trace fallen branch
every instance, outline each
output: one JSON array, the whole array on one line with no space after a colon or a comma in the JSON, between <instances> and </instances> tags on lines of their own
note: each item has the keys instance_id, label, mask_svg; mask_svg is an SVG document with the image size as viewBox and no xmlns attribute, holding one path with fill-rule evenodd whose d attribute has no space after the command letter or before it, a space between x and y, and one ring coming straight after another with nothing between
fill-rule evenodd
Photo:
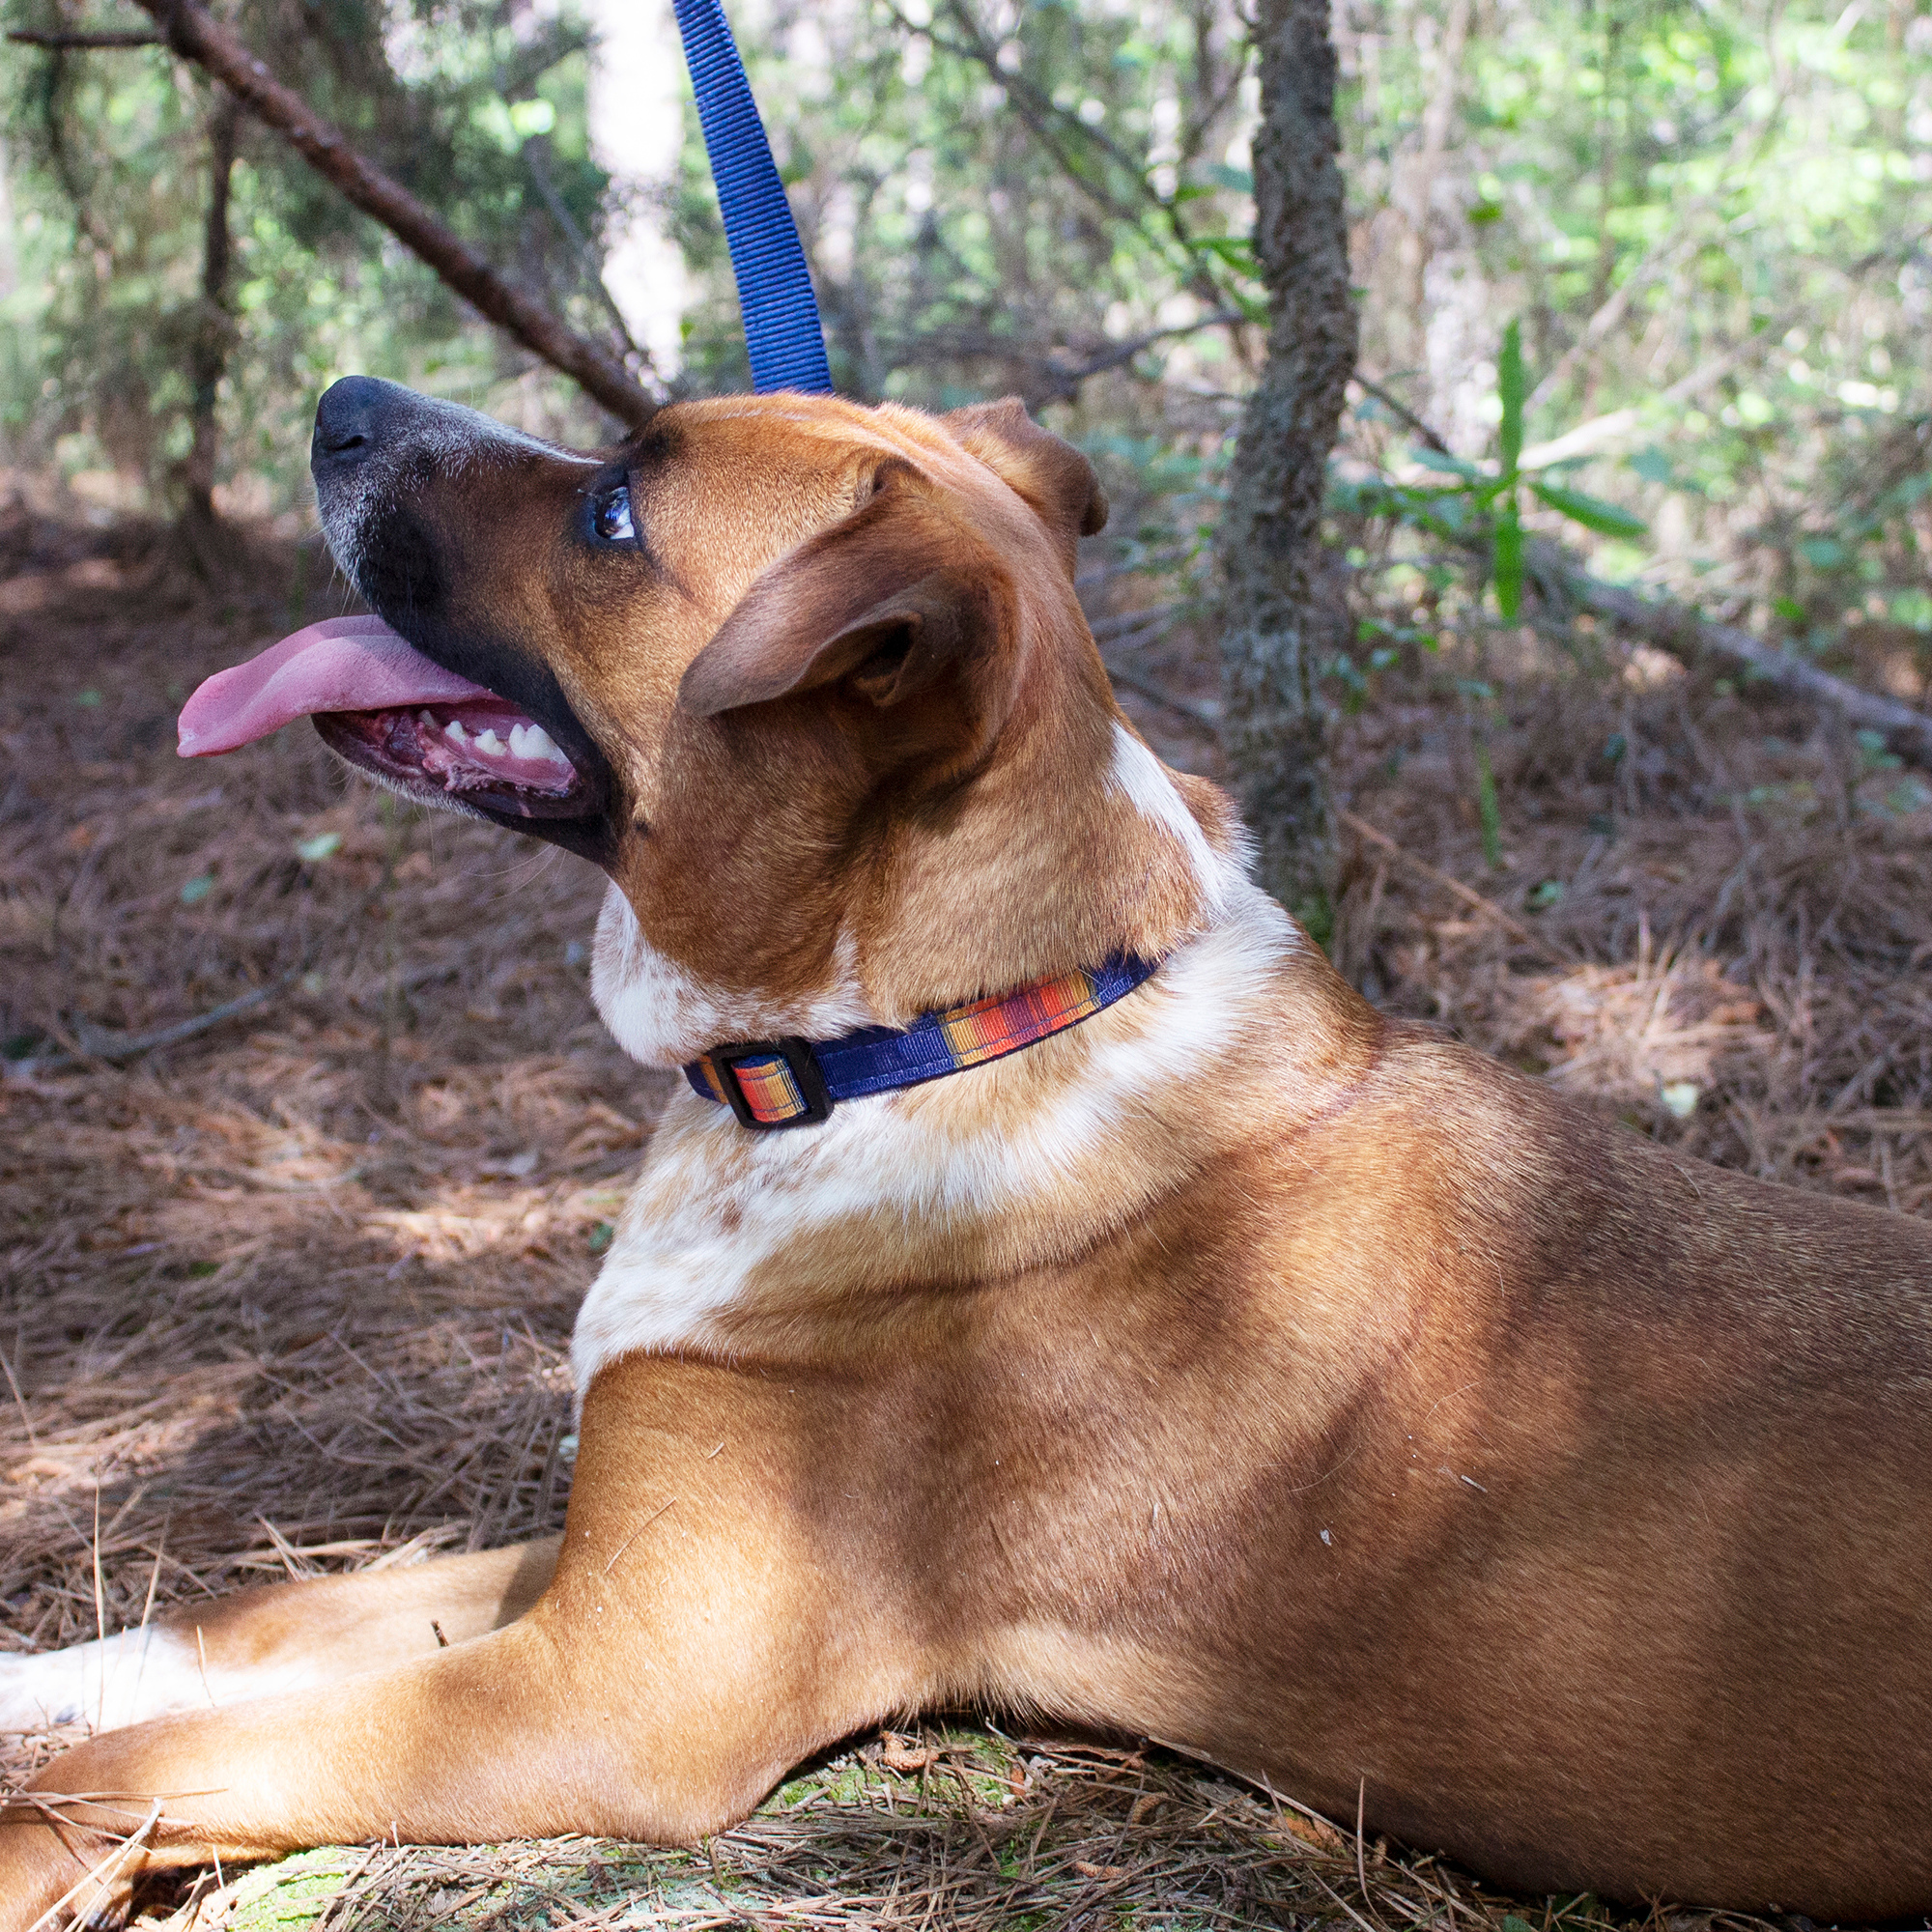
<instances>
[{"instance_id":1,"label":"fallen branch","mask_svg":"<svg viewBox=\"0 0 1932 1932\"><path fill-rule=\"evenodd\" d=\"M351 203L381 223L487 320L505 330L535 355L573 379L596 401L633 429L649 419L659 406L617 357L571 330L547 308L505 279L401 185L355 151L341 131L317 114L194 0L137 0L158 22L171 48L226 86L260 120L282 135L309 165L339 189Z\"/></svg>"},{"instance_id":2,"label":"fallen branch","mask_svg":"<svg viewBox=\"0 0 1932 1932\"><path fill-rule=\"evenodd\" d=\"M188 1019L157 1029L137 1033L99 1026L76 1015L71 1025L74 1037L83 1054L92 1059L114 1061L128 1059L189 1039L236 1016L251 1010L274 997L286 981L257 988Z\"/></svg>"},{"instance_id":3,"label":"fallen branch","mask_svg":"<svg viewBox=\"0 0 1932 1932\"><path fill-rule=\"evenodd\" d=\"M138 1033L98 1026L77 1015L72 1022L71 1044L76 1051L39 1055L6 1065L8 1077L30 1078L43 1072L59 1071L95 1062L122 1062L187 1040L270 1001L289 982L285 980L254 989L191 1018L160 1028Z\"/></svg>"},{"instance_id":4,"label":"fallen branch","mask_svg":"<svg viewBox=\"0 0 1932 1932\"><path fill-rule=\"evenodd\" d=\"M1551 545L1545 554L1557 562L1553 575L1572 603L1620 625L1682 659L1705 650L1741 662L1765 680L1791 693L1830 705L1856 726L1880 733L1897 753L1932 768L1932 717L1900 701L1852 684L1737 627L1707 619L1686 607L1667 600L1646 598L1577 570Z\"/></svg>"}]
</instances>

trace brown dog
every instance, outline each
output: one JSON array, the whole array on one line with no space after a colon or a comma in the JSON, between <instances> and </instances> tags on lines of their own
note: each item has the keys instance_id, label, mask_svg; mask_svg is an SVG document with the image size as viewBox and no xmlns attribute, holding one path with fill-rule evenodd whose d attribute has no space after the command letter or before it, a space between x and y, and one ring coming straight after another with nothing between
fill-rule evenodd
<instances>
[{"instance_id":1,"label":"brown dog","mask_svg":"<svg viewBox=\"0 0 1932 1932\"><path fill-rule=\"evenodd\" d=\"M1478 1057L1377 1016L1246 878L1227 800L1162 768L1122 720L1070 587L1075 541L1105 514L1089 466L1007 404L941 417L782 395L676 406L603 465L383 384L354 380L323 399L314 467L335 555L386 620L319 627L196 697L184 749L219 750L313 712L330 743L390 782L565 843L610 872L595 987L612 1032L640 1060L677 1065L734 1041L839 1038L1126 959L1160 963L1137 989L995 1064L851 1100L796 1129L765 1132L698 1092L670 1104L576 1336L583 1444L559 1542L249 1594L117 1643L0 1663L0 1723L88 1712L107 1729L50 1767L0 1839L0 1928L25 1928L130 1832L120 1870L385 1835L452 1842L574 1832L685 1841L737 1820L803 1756L893 1714L970 1702L1157 1736L1343 1814L1511 1884L1872 1919L1932 1907L1932 1228L1684 1162Z\"/></svg>"}]
</instances>

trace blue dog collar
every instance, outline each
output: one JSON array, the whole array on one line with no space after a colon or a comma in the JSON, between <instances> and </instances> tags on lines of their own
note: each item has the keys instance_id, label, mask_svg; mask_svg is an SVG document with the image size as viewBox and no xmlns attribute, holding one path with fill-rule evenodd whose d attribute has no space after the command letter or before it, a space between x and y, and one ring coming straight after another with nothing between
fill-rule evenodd
<instances>
[{"instance_id":1,"label":"blue dog collar","mask_svg":"<svg viewBox=\"0 0 1932 1932\"><path fill-rule=\"evenodd\" d=\"M822 1122L838 1101L912 1086L999 1059L1092 1017L1147 980L1161 963L1122 954L1093 971L1080 971L1007 994L926 1014L908 1029L867 1028L829 1040L810 1041L795 1037L717 1047L683 1068L691 1087L701 1096L730 1107L744 1126L761 1131Z\"/></svg>"}]
</instances>

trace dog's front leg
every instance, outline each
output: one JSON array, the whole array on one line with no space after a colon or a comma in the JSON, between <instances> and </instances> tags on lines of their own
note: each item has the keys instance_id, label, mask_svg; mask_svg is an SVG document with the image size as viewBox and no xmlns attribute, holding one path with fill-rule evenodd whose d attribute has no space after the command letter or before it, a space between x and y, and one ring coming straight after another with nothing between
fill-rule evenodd
<instances>
[{"instance_id":1,"label":"dog's front leg","mask_svg":"<svg viewBox=\"0 0 1932 1932\"><path fill-rule=\"evenodd\" d=\"M696 1837L749 1809L779 1772L768 1757L722 1761L715 1711L679 1710L677 1698L650 1709L637 1695L662 1673L624 1644L559 1646L554 1633L528 1621L415 1664L214 1713L167 1717L94 1739L58 1759L11 1804L0 1835L0 1929L21 1932L114 1853L118 1838L140 1833L142 1849L112 1875L111 1895L143 1870L274 1855L314 1844L396 1836L405 1841L456 1843L582 1832L669 1842Z\"/></svg>"},{"instance_id":2,"label":"dog's front leg","mask_svg":"<svg viewBox=\"0 0 1932 1932\"><path fill-rule=\"evenodd\" d=\"M485 1552L437 1558L409 1569L377 1571L252 1588L216 1601L184 1607L113 1635L46 1654L0 1654L0 1732L32 1732L78 1721L100 1733L178 1711L219 1708L288 1690L320 1687L479 1636L525 1614L551 1579L560 1539L554 1538Z\"/></svg>"},{"instance_id":3,"label":"dog's front leg","mask_svg":"<svg viewBox=\"0 0 1932 1932\"><path fill-rule=\"evenodd\" d=\"M552 1586L526 1617L471 1641L330 1686L210 1712L170 1716L96 1738L52 1763L10 1807L0 1836L0 1932L24 1932L124 1835L146 1826L138 1863L177 1866L391 1835L433 1843L579 1833L686 1842L741 1817L793 1763L873 1718L924 1701L933 1689L917 1635L879 1592L855 1594L827 1550L820 1466L843 1418L816 1412L805 1387L646 1360L607 1370L585 1405L582 1458Z\"/></svg>"}]
</instances>

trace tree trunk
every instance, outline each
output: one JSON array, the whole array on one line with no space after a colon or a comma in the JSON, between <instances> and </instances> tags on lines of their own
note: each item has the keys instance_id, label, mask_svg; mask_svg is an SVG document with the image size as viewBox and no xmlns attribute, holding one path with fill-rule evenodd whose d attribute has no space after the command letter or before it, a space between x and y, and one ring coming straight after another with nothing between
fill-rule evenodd
<instances>
[{"instance_id":1,"label":"tree trunk","mask_svg":"<svg viewBox=\"0 0 1932 1932\"><path fill-rule=\"evenodd\" d=\"M1323 943L1330 937L1336 864L1335 830L1325 781L1326 715L1316 687L1324 648L1340 642L1316 590L1326 466L1357 351L1357 322L1350 282L1344 185L1339 168L1328 0L1260 0L1257 18L1263 117L1254 141L1257 257L1269 293L1270 329L1266 366L1245 408L1217 545L1222 582L1224 745L1239 802L1260 848L1259 880Z\"/></svg>"},{"instance_id":2,"label":"tree trunk","mask_svg":"<svg viewBox=\"0 0 1932 1932\"><path fill-rule=\"evenodd\" d=\"M189 352L192 442L182 472L185 495L184 518L191 549L199 560L208 562L218 521L213 498L218 445L216 408L219 384L227 364L233 328L228 299L231 249L229 208L241 109L233 95L219 88L209 123L210 182L205 220L200 313Z\"/></svg>"}]
</instances>

